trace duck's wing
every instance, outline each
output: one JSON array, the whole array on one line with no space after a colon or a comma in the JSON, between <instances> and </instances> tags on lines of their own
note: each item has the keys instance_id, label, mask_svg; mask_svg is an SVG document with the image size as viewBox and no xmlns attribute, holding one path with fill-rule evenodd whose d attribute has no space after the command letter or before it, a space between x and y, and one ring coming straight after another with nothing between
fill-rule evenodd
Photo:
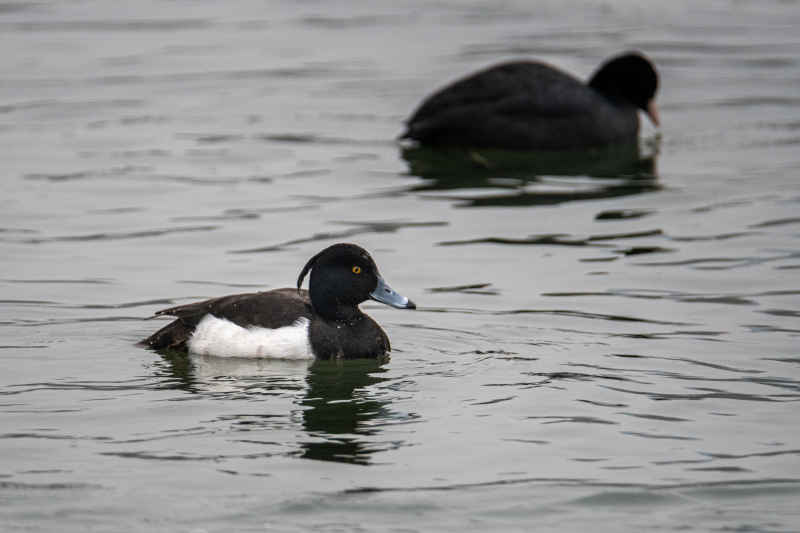
<instances>
[{"instance_id":1,"label":"duck's wing","mask_svg":"<svg viewBox=\"0 0 800 533\"><path fill-rule=\"evenodd\" d=\"M141 342L143 344L158 349L166 348L185 349L187 342L198 323L208 314L229 320L241 326L256 326L268 328L277 328L290 325L301 317L311 318L312 312L307 292L288 288L262 292L231 295L164 309L156 312L154 316L173 316L177 318Z\"/></svg>"}]
</instances>

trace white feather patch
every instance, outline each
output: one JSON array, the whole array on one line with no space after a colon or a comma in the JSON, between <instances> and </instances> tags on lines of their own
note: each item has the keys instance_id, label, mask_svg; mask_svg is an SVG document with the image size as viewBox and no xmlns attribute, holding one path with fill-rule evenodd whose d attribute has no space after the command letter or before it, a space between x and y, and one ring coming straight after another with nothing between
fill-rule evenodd
<instances>
[{"instance_id":1,"label":"white feather patch","mask_svg":"<svg viewBox=\"0 0 800 533\"><path fill-rule=\"evenodd\" d=\"M309 320L304 317L297 319L292 325L274 329L253 326L249 327L242 327L226 319L220 319L208 313L198 324L188 342L189 350L194 353L222 357L296 359L314 359L308 335Z\"/></svg>"}]
</instances>

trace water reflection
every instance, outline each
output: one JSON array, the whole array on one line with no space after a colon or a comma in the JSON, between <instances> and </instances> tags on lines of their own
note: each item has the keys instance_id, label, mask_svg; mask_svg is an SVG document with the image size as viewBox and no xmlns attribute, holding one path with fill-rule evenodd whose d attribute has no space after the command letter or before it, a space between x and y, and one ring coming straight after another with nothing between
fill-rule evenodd
<instances>
[{"instance_id":1,"label":"water reflection","mask_svg":"<svg viewBox=\"0 0 800 533\"><path fill-rule=\"evenodd\" d=\"M195 392L195 387L196 381L190 356L184 352L171 349L164 349L155 351L162 359L154 361L154 372L157 376L170 380L175 388L182 389L191 392Z\"/></svg>"},{"instance_id":2,"label":"water reflection","mask_svg":"<svg viewBox=\"0 0 800 533\"><path fill-rule=\"evenodd\" d=\"M377 430L370 428L369 422L387 412L386 402L365 391L367 387L387 380L379 375L384 372L383 361L366 359L342 362L336 361L316 361L310 368L306 379L308 387L303 404L309 408L303 412L303 428L314 440L301 443L303 458L361 464L368 464L371 454L377 450L362 437L375 434Z\"/></svg>"},{"instance_id":3,"label":"water reflection","mask_svg":"<svg viewBox=\"0 0 800 533\"><path fill-rule=\"evenodd\" d=\"M302 407L300 424L306 435L305 441L301 439L298 455L303 458L368 465L372 454L395 445L373 441L369 438L379 433L378 422L391 416L397 418L387 407L388 402L367 388L388 380L380 375L387 371L383 366L386 360L369 359L341 361L299 361L264 359L248 359L192 355L172 350L162 350L157 372L170 380L172 386L197 394L204 394L227 399L250 399L272 396L294 397L293 403ZM249 432L254 429L253 412L226 418L227 422L247 420ZM273 413L270 418L254 422L263 426L273 431L278 425ZM297 420L289 408L282 421Z\"/></svg>"},{"instance_id":4,"label":"water reflection","mask_svg":"<svg viewBox=\"0 0 800 533\"><path fill-rule=\"evenodd\" d=\"M453 196L464 207L552 205L571 201L609 198L633 195L660 189L656 167L658 148L658 138L646 152L637 144L623 145L600 149L575 152L524 152L489 149L437 149L418 146L403 148L401 154L408 165L410 174L426 179L426 183L410 188L415 192L445 191L463 189L492 189L484 194L471 194L465 197ZM546 178L555 176L589 177L591 182L565 183L563 179L555 182Z\"/></svg>"},{"instance_id":5,"label":"water reflection","mask_svg":"<svg viewBox=\"0 0 800 533\"><path fill-rule=\"evenodd\" d=\"M157 364L159 368L157 373L168 377L173 386L193 393L220 395L226 398L251 398L255 396L293 394L304 389L305 385L304 380L311 362L306 360L263 359L224 357L186 353L174 350L167 349L156 351L163 358Z\"/></svg>"}]
</instances>

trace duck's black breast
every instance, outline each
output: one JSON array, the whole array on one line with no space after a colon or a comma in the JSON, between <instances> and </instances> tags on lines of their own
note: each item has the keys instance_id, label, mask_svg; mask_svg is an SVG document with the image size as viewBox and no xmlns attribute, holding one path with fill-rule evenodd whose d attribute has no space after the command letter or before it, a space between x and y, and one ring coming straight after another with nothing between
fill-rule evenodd
<instances>
[{"instance_id":1,"label":"duck's black breast","mask_svg":"<svg viewBox=\"0 0 800 533\"><path fill-rule=\"evenodd\" d=\"M408 121L408 130L404 136L429 145L447 145L497 148L554 150L598 146L636 137L639 125L635 106L610 100L594 89L570 75L543 63L523 61L503 64L482 71L447 86L426 99Z\"/></svg>"},{"instance_id":2,"label":"duck's black breast","mask_svg":"<svg viewBox=\"0 0 800 533\"><path fill-rule=\"evenodd\" d=\"M143 341L142 343L157 349L166 348L184 349L196 326L206 315L211 314L218 318L223 318L243 327L256 326L273 329L291 325L301 317L312 319L313 314L307 291L286 288L263 292L239 294L212 299L158 311L156 315L176 316L176 319Z\"/></svg>"},{"instance_id":3,"label":"duck's black breast","mask_svg":"<svg viewBox=\"0 0 800 533\"><path fill-rule=\"evenodd\" d=\"M309 332L310 342L315 356L320 359L350 359L382 357L390 351L390 343L387 335L375 321L363 313L360 313L356 320L347 322L328 321L318 317L311 321Z\"/></svg>"}]
</instances>

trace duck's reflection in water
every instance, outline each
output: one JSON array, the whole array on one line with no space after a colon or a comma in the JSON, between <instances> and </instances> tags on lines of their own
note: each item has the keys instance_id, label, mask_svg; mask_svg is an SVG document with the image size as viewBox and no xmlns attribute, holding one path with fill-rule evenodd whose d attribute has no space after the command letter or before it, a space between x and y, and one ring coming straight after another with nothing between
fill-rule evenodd
<instances>
[{"instance_id":1,"label":"duck's reflection in water","mask_svg":"<svg viewBox=\"0 0 800 533\"><path fill-rule=\"evenodd\" d=\"M299 361L268 359L248 359L206 356L161 350L160 374L170 380L170 386L191 392L228 400L252 400L272 396L276 398L270 407L286 409L284 423L279 423L273 412L265 421L263 429L272 431L287 424L295 426L300 423L303 433L294 444L291 454L305 458L359 464L367 464L374 453L397 445L376 440L381 422L394 423L415 418L394 412L388 407L389 401L371 386L386 381L384 365L389 359L361 359L341 361ZM224 416L227 423L241 419L247 419L249 431L257 430L253 412ZM284 405L278 398L289 399L299 410Z\"/></svg>"},{"instance_id":2,"label":"duck's reflection in water","mask_svg":"<svg viewBox=\"0 0 800 533\"><path fill-rule=\"evenodd\" d=\"M379 374L385 373L384 360L364 359L343 361L317 361L308 368L306 396L302 402L306 409L303 413L303 427L311 439L302 443L302 457L312 459L365 464L369 462L371 454L384 447L365 438L379 432L369 421L391 416L385 402L367 388L387 380Z\"/></svg>"},{"instance_id":3,"label":"duck's reflection in water","mask_svg":"<svg viewBox=\"0 0 800 533\"><path fill-rule=\"evenodd\" d=\"M291 393L304 390L305 386L304 380L313 361L305 360L223 357L185 353L180 351L166 349L157 351L162 357L160 373L171 376L172 387L186 390L195 393L212 395L225 398L250 397Z\"/></svg>"},{"instance_id":4,"label":"duck's reflection in water","mask_svg":"<svg viewBox=\"0 0 800 533\"><path fill-rule=\"evenodd\" d=\"M409 188L413 192L435 192L473 189L469 195L445 194L436 196L459 201L463 207L552 205L571 201L610 198L637 194L659 190L656 166L659 139L655 137L645 151L637 143L592 150L569 152L524 152L488 149L436 149L416 146L403 148L401 155L408 165L410 174L426 179L425 183ZM485 194L479 193L482 188L487 190ZM566 177L587 179L570 180Z\"/></svg>"}]
</instances>

